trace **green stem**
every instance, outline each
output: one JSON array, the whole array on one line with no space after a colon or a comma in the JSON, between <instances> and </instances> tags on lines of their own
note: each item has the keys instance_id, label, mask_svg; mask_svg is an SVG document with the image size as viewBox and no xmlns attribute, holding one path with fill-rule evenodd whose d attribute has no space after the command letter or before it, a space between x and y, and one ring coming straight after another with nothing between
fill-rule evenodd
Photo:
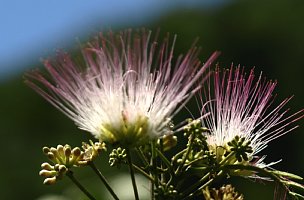
<instances>
[{"instance_id":1,"label":"green stem","mask_svg":"<svg viewBox=\"0 0 304 200\"><path fill-rule=\"evenodd\" d=\"M115 200L119 200L119 199L111 187L106 179L100 171L98 168L97 170L97 168L93 162L89 162L89 165L97 175L106 187L109 192L110 192L112 196Z\"/></svg>"},{"instance_id":2,"label":"green stem","mask_svg":"<svg viewBox=\"0 0 304 200\"><path fill-rule=\"evenodd\" d=\"M139 167L137 165L133 164L132 165L134 168L135 169L147 178L152 182L154 182L154 178L152 177Z\"/></svg>"},{"instance_id":3,"label":"green stem","mask_svg":"<svg viewBox=\"0 0 304 200\"><path fill-rule=\"evenodd\" d=\"M163 162L171 172L174 172L174 169L173 171L172 166L170 162L165 156L162 152L157 149L155 149L158 155L161 159Z\"/></svg>"},{"instance_id":4,"label":"green stem","mask_svg":"<svg viewBox=\"0 0 304 200\"><path fill-rule=\"evenodd\" d=\"M192 148L194 137L193 135L190 135L189 141L189 145L188 145L186 153L183 155L182 160L177 169L175 172L175 175L178 176L181 171L182 167L184 167L184 165L189 154L191 149L192 149Z\"/></svg>"},{"instance_id":5,"label":"green stem","mask_svg":"<svg viewBox=\"0 0 304 200\"><path fill-rule=\"evenodd\" d=\"M205 181L209 178L210 174L210 172L209 172L203 176L200 180L192 185L187 190L183 192L183 195L185 195L194 190Z\"/></svg>"},{"instance_id":6,"label":"green stem","mask_svg":"<svg viewBox=\"0 0 304 200\"><path fill-rule=\"evenodd\" d=\"M83 187L85 186L82 186L78 180L73 176L73 172L69 170L66 174L79 189L91 200L97 200Z\"/></svg>"},{"instance_id":7,"label":"green stem","mask_svg":"<svg viewBox=\"0 0 304 200\"><path fill-rule=\"evenodd\" d=\"M135 178L134 172L133 168L132 161L130 153L130 151L127 147L126 152L127 150L127 158L129 166L129 168L131 176L132 183L135 197L135 200L139 200L139 197L136 183Z\"/></svg>"},{"instance_id":8,"label":"green stem","mask_svg":"<svg viewBox=\"0 0 304 200\"><path fill-rule=\"evenodd\" d=\"M202 157L197 159L196 159L192 161L191 161L184 165L186 167L190 166L197 162L201 161L205 159L206 158Z\"/></svg>"},{"instance_id":9,"label":"green stem","mask_svg":"<svg viewBox=\"0 0 304 200\"><path fill-rule=\"evenodd\" d=\"M188 148L184 149L176 154L177 155L173 156L172 161L175 162L176 162L177 159L184 154L187 150L187 149Z\"/></svg>"},{"instance_id":10,"label":"green stem","mask_svg":"<svg viewBox=\"0 0 304 200\"><path fill-rule=\"evenodd\" d=\"M151 172L154 178L154 182L151 183L151 199L155 199L154 189L158 187L159 181L158 176L157 165L156 154L156 150L155 152L156 148L155 142L154 140L150 142L151 146L151 158L150 163L152 170Z\"/></svg>"},{"instance_id":11,"label":"green stem","mask_svg":"<svg viewBox=\"0 0 304 200\"><path fill-rule=\"evenodd\" d=\"M203 189L209 185L213 182L218 178L222 176L224 173L224 171L222 170L219 172L218 172L216 176L208 181L203 185L196 191L193 193L195 194Z\"/></svg>"},{"instance_id":12,"label":"green stem","mask_svg":"<svg viewBox=\"0 0 304 200\"><path fill-rule=\"evenodd\" d=\"M163 159L160 158L160 155L163 155L163 138L160 138L159 141L159 149L155 148L155 150L157 154L157 160L159 164L161 170L162 168L163 170ZM163 183L167 181L165 181L165 177L164 173L161 173L160 176L160 181Z\"/></svg>"},{"instance_id":13,"label":"green stem","mask_svg":"<svg viewBox=\"0 0 304 200\"><path fill-rule=\"evenodd\" d=\"M225 164L225 162L231 158L235 153L234 151L230 152L219 164L221 167L221 165Z\"/></svg>"},{"instance_id":14,"label":"green stem","mask_svg":"<svg viewBox=\"0 0 304 200\"><path fill-rule=\"evenodd\" d=\"M192 193L185 197L183 200L191 199L193 197L198 193L200 193L202 190L203 189L210 185L218 178L224 174L223 170L222 170L216 174L216 176L210 179L203 185L197 189Z\"/></svg>"},{"instance_id":15,"label":"green stem","mask_svg":"<svg viewBox=\"0 0 304 200\"><path fill-rule=\"evenodd\" d=\"M154 187L154 182L150 182L151 186L150 184L151 195L150 193L151 196L151 200L155 200Z\"/></svg>"},{"instance_id":16,"label":"green stem","mask_svg":"<svg viewBox=\"0 0 304 200\"><path fill-rule=\"evenodd\" d=\"M137 146L136 151L139 157L142 161L145 166L149 166L149 163L141 149L138 147Z\"/></svg>"}]
</instances>

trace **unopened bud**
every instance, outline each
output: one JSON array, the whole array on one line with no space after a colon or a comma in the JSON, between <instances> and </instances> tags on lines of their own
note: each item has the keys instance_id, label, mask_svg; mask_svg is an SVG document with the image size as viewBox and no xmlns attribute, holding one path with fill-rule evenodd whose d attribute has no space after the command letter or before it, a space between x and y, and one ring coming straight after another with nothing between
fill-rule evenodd
<instances>
[{"instance_id":1,"label":"unopened bud","mask_svg":"<svg viewBox=\"0 0 304 200\"><path fill-rule=\"evenodd\" d=\"M46 154L47 156L48 152L50 152L50 149L47 147L43 147L42 149L44 154Z\"/></svg>"},{"instance_id":2,"label":"unopened bud","mask_svg":"<svg viewBox=\"0 0 304 200\"><path fill-rule=\"evenodd\" d=\"M57 172L59 169L60 165L59 164L55 164L54 168Z\"/></svg>"},{"instance_id":3,"label":"unopened bud","mask_svg":"<svg viewBox=\"0 0 304 200\"><path fill-rule=\"evenodd\" d=\"M49 177L51 178L46 178L43 183L43 184L48 185L52 185L56 183L56 177Z\"/></svg>"},{"instance_id":4,"label":"unopened bud","mask_svg":"<svg viewBox=\"0 0 304 200\"><path fill-rule=\"evenodd\" d=\"M59 173L65 173L67 170L66 166L64 165L60 165L58 169Z\"/></svg>"},{"instance_id":5,"label":"unopened bud","mask_svg":"<svg viewBox=\"0 0 304 200\"><path fill-rule=\"evenodd\" d=\"M57 154L58 153L56 148L52 147L50 148L50 152L51 152L55 154L56 153Z\"/></svg>"},{"instance_id":6,"label":"unopened bud","mask_svg":"<svg viewBox=\"0 0 304 200\"><path fill-rule=\"evenodd\" d=\"M70 147L66 147L64 151L65 156L68 157L71 155L71 148Z\"/></svg>"},{"instance_id":7,"label":"unopened bud","mask_svg":"<svg viewBox=\"0 0 304 200\"><path fill-rule=\"evenodd\" d=\"M61 155L65 154L64 153L64 147L63 146L59 144L58 146L57 144L57 152Z\"/></svg>"},{"instance_id":8,"label":"unopened bud","mask_svg":"<svg viewBox=\"0 0 304 200\"><path fill-rule=\"evenodd\" d=\"M41 166L41 168L47 170L54 170L54 167L50 165L51 164L44 162L46 163L42 163Z\"/></svg>"},{"instance_id":9,"label":"unopened bud","mask_svg":"<svg viewBox=\"0 0 304 200\"><path fill-rule=\"evenodd\" d=\"M74 149L73 147L72 153L74 156L79 157L81 155L81 151L79 147L75 147Z\"/></svg>"},{"instance_id":10,"label":"unopened bud","mask_svg":"<svg viewBox=\"0 0 304 200\"><path fill-rule=\"evenodd\" d=\"M51 177L56 176L57 172L56 171L52 171L44 170L44 169L40 171L39 174L40 176L47 177Z\"/></svg>"},{"instance_id":11,"label":"unopened bud","mask_svg":"<svg viewBox=\"0 0 304 200\"><path fill-rule=\"evenodd\" d=\"M52 152L48 152L47 155L48 158L53 161L56 161L55 156Z\"/></svg>"},{"instance_id":12,"label":"unopened bud","mask_svg":"<svg viewBox=\"0 0 304 200\"><path fill-rule=\"evenodd\" d=\"M163 149L164 151L168 151L169 150L175 146L176 146L177 142L177 137L172 134L167 135L163 136Z\"/></svg>"}]
</instances>

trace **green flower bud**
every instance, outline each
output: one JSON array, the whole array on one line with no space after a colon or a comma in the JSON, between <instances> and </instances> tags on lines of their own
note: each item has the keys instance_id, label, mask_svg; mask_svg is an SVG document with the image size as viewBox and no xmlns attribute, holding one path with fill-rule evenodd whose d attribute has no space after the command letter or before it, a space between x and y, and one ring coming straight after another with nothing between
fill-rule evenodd
<instances>
[{"instance_id":1,"label":"green flower bud","mask_svg":"<svg viewBox=\"0 0 304 200\"><path fill-rule=\"evenodd\" d=\"M52 185L56 183L56 177L52 177L50 178L46 178L43 183L43 184L48 185Z\"/></svg>"},{"instance_id":2,"label":"green flower bud","mask_svg":"<svg viewBox=\"0 0 304 200\"><path fill-rule=\"evenodd\" d=\"M243 160L245 161L249 161L248 153L249 154L250 154L254 151L253 150L251 146L251 142L249 141L245 141L245 138L240 138L239 136L235 136L235 138L231 141L227 143L230 148L230 151L235 152L235 156L238 162L242 162Z\"/></svg>"},{"instance_id":3,"label":"green flower bud","mask_svg":"<svg viewBox=\"0 0 304 200\"><path fill-rule=\"evenodd\" d=\"M126 159L127 153L126 155L126 150L119 147L120 148L114 149L112 151L109 155L110 159L109 157L109 162L110 166L117 166L118 168L122 165L120 164L124 164L126 163Z\"/></svg>"},{"instance_id":4,"label":"green flower bud","mask_svg":"<svg viewBox=\"0 0 304 200\"><path fill-rule=\"evenodd\" d=\"M78 157L81 155L81 151L79 147L74 147L76 148L73 148L72 152L73 156Z\"/></svg>"},{"instance_id":5,"label":"green flower bud","mask_svg":"<svg viewBox=\"0 0 304 200\"><path fill-rule=\"evenodd\" d=\"M52 177L57 175L57 172L56 171L52 171L44 170L44 169L40 171L39 174L41 176L46 177L49 178L47 177Z\"/></svg>"},{"instance_id":6,"label":"green flower bud","mask_svg":"<svg viewBox=\"0 0 304 200\"><path fill-rule=\"evenodd\" d=\"M50 151L51 150L47 147L43 147L43 149L42 149L45 155L46 154L47 155Z\"/></svg>"},{"instance_id":7,"label":"green flower bud","mask_svg":"<svg viewBox=\"0 0 304 200\"><path fill-rule=\"evenodd\" d=\"M64 151L65 156L68 157L71 155L71 148L69 146L65 148Z\"/></svg>"},{"instance_id":8,"label":"green flower bud","mask_svg":"<svg viewBox=\"0 0 304 200\"><path fill-rule=\"evenodd\" d=\"M177 141L177 137L172 134L168 134L170 135L164 135L162 139L163 141L163 151L167 151L174 147L175 145L176 147Z\"/></svg>"},{"instance_id":9,"label":"green flower bud","mask_svg":"<svg viewBox=\"0 0 304 200\"><path fill-rule=\"evenodd\" d=\"M46 163L42 163L41 166L41 168L47 170L54 170L54 167L50 165L51 164L44 162Z\"/></svg>"}]
</instances>

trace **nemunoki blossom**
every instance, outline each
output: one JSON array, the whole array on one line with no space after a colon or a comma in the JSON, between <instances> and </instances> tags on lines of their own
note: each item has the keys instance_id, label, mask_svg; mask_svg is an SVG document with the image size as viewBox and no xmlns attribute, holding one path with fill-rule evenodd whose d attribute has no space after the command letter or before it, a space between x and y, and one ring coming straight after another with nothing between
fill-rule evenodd
<instances>
[{"instance_id":1,"label":"nemunoki blossom","mask_svg":"<svg viewBox=\"0 0 304 200\"><path fill-rule=\"evenodd\" d=\"M119 143L126 146L138 145L149 139L165 135L168 131L168 126L169 121L198 89L198 87L193 87L194 83L203 76L210 64L217 56L217 52L213 54L205 64L201 64L198 58L198 49L194 45L184 56L180 55L174 63L173 58L173 51L176 37L170 42L168 36L163 43L158 44L156 40L151 39L151 32L144 31L133 34L129 30L116 34L110 32L107 36L100 34L94 41L87 44L82 50L84 62L78 62L74 60L66 53L60 53L55 60L45 60L44 64L50 78L38 70L27 74L27 83L52 104L70 118L82 129L91 133L98 139L112 143Z\"/></svg>"},{"instance_id":2,"label":"nemunoki blossom","mask_svg":"<svg viewBox=\"0 0 304 200\"><path fill-rule=\"evenodd\" d=\"M209 113L203 120L203 125L210 129L210 135L207 135L207 141L211 148L219 153L224 149L230 148L228 143L237 137L241 138L245 138L245 142L249 141L252 148L249 152L248 158L260 166L265 166L262 162L265 156L260 157L256 157L257 153L266 148L269 142L285 134L298 127L294 122L303 117L303 109L293 114L289 114L288 109L284 109L285 105L290 101L291 97L285 99L275 107L273 103L274 99L273 92L278 82L268 81L262 77L262 72L256 79L253 68L248 75L240 67L236 67L234 71L232 66L231 69L221 71L217 68L214 73L212 78L210 78L201 97L202 105L202 115Z\"/></svg>"}]
</instances>

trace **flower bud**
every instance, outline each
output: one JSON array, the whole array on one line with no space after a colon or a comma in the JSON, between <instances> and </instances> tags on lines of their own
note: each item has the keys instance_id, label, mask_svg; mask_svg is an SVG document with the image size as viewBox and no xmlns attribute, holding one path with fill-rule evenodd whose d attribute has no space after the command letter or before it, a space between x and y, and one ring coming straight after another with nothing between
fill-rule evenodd
<instances>
[{"instance_id":1,"label":"flower bud","mask_svg":"<svg viewBox=\"0 0 304 200\"><path fill-rule=\"evenodd\" d=\"M64 154L67 158L68 157L71 155L71 148L69 146L65 148L64 150Z\"/></svg>"},{"instance_id":2,"label":"flower bud","mask_svg":"<svg viewBox=\"0 0 304 200\"><path fill-rule=\"evenodd\" d=\"M42 149L44 154L48 154L49 151L50 153L50 149L47 147L43 147Z\"/></svg>"},{"instance_id":3,"label":"flower bud","mask_svg":"<svg viewBox=\"0 0 304 200\"><path fill-rule=\"evenodd\" d=\"M52 185L56 183L56 177L52 177L50 178L46 178L43 183L43 184L48 185Z\"/></svg>"},{"instance_id":4,"label":"flower bud","mask_svg":"<svg viewBox=\"0 0 304 200\"><path fill-rule=\"evenodd\" d=\"M78 157L81 155L81 151L79 147L75 147L72 151L73 156Z\"/></svg>"},{"instance_id":5,"label":"flower bud","mask_svg":"<svg viewBox=\"0 0 304 200\"><path fill-rule=\"evenodd\" d=\"M51 177L56 176L57 172L56 171L52 171L44 170L44 169L40 171L39 174L40 176L47 177Z\"/></svg>"},{"instance_id":6,"label":"flower bud","mask_svg":"<svg viewBox=\"0 0 304 200\"><path fill-rule=\"evenodd\" d=\"M41 164L41 168L45 170L54 170L54 167L50 165L51 164L44 162L46 163L43 163Z\"/></svg>"},{"instance_id":7,"label":"flower bud","mask_svg":"<svg viewBox=\"0 0 304 200\"><path fill-rule=\"evenodd\" d=\"M164 135L162 139L163 141L163 149L164 151L168 151L169 150L175 146L176 146L177 142L177 137L172 134L168 134L170 135Z\"/></svg>"}]
</instances>

